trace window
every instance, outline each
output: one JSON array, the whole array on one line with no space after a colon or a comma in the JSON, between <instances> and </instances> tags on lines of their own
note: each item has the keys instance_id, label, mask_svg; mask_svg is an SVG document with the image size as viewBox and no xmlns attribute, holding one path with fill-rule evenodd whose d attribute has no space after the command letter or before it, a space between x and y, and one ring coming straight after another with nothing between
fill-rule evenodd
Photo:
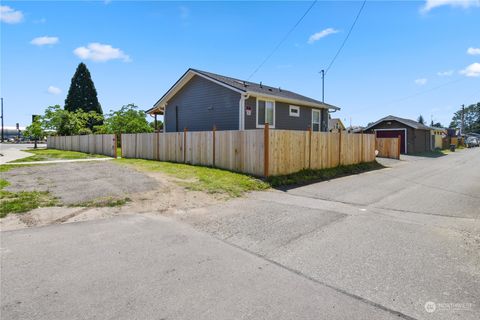
<instances>
[{"instance_id":1,"label":"window","mask_svg":"<svg viewBox=\"0 0 480 320\"><path fill-rule=\"evenodd\" d=\"M312 131L320 131L320 118L321 118L320 114L320 110L316 110L312 109Z\"/></svg>"},{"instance_id":2,"label":"window","mask_svg":"<svg viewBox=\"0 0 480 320\"><path fill-rule=\"evenodd\" d=\"M293 117L299 117L300 115L300 108L301 107L297 106L290 105L289 108L289 115Z\"/></svg>"},{"instance_id":3,"label":"window","mask_svg":"<svg viewBox=\"0 0 480 320\"><path fill-rule=\"evenodd\" d=\"M261 128L262 126L263 128L265 123L268 123L270 127L274 128L275 126L275 102L270 100L263 100L257 99L257 127Z\"/></svg>"}]
</instances>

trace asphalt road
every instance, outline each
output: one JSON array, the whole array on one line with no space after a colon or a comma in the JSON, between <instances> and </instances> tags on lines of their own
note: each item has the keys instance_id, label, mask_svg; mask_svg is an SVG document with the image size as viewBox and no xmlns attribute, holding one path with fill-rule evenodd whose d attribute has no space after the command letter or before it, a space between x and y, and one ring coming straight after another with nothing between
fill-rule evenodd
<instances>
[{"instance_id":1,"label":"asphalt road","mask_svg":"<svg viewBox=\"0 0 480 320\"><path fill-rule=\"evenodd\" d=\"M1 305L2 319L329 319L480 319L480 147L437 158L412 158L396 163L390 168L283 191L260 192L220 205L188 211L173 217L139 215L21 230L1 232Z\"/></svg>"}]
</instances>

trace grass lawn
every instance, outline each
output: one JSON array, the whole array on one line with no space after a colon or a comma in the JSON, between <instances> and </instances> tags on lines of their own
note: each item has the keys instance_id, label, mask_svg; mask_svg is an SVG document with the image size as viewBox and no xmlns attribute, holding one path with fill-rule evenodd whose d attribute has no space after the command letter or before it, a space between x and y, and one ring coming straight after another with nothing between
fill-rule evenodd
<instances>
[{"instance_id":1,"label":"grass lawn","mask_svg":"<svg viewBox=\"0 0 480 320\"><path fill-rule=\"evenodd\" d=\"M44 161L66 159L78 159L101 158L106 157L102 155L96 155L73 151L68 151L52 149L28 149L23 151L31 153L33 155L28 157L11 161L12 163L25 162Z\"/></svg>"},{"instance_id":2,"label":"grass lawn","mask_svg":"<svg viewBox=\"0 0 480 320\"><path fill-rule=\"evenodd\" d=\"M30 191L13 192L2 190L9 185L9 182L3 179L0 179L0 219L11 213L22 213L41 207L55 206L58 202L49 192ZM0 172L5 172L17 166L12 165L2 165L0 168Z\"/></svg>"},{"instance_id":3,"label":"grass lawn","mask_svg":"<svg viewBox=\"0 0 480 320\"><path fill-rule=\"evenodd\" d=\"M269 188L269 184L259 179L247 175L219 169L175 163L163 162L151 160L133 159L118 159L114 162L124 165L130 165L145 171L156 171L165 173L181 180L180 184L184 186L189 190L204 191L208 193L222 193L234 197L239 196L246 192L257 190L264 190Z\"/></svg>"}]
</instances>

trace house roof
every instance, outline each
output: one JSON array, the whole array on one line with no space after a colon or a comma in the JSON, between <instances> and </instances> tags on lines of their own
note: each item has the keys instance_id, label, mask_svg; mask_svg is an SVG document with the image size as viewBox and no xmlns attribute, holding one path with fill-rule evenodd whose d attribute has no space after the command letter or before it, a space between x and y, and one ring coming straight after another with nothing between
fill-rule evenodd
<instances>
[{"instance_id":1,"label":"house roof","mask_svg":"<svg viewBox=\"0 0 480 320\"><path fill-rule=\"evenodd\" d=\"M342 121L338 118L333 118L328 120L328 128L330 129L334 128L334 126L338 123L340 124L341 128L345 129L345 126L344 126Z\"/></svg>"},{"instance_id":2,"label":"house roof","mask_svg":"<svg viewBox=\"0 0 480 320\"><path fill-rule=\"evenodd\" d=\"M404 124L410 127L415 129L426 130L434 130L434 129L430 127L413 120L409 119L402 118L390 115L385 117L366 127L365 130L368 130L380 123L386 121L396 121Z\"/></svg>"},{"instance_id":3,"label":"house roof","mask_svg":"<svg viewBox=\"0 0 480 320\"><path fill-rule=\"evenodd\" d=\"M313 107L339 110L340 108L296 93L291 91L285 90L281 88L268 86L261 83L256 83L242 80L217 74L196 69L190 68L185 73L155 104L152 108L146 111L148 113L153 113L155 110L163 108L162 103L164 103L168 100L179 90L195 75L200 76L207 79L229 88L240 93L248 94L254 96L261 96L287 102L301 104Z\"/></svg>"}]
</instances>

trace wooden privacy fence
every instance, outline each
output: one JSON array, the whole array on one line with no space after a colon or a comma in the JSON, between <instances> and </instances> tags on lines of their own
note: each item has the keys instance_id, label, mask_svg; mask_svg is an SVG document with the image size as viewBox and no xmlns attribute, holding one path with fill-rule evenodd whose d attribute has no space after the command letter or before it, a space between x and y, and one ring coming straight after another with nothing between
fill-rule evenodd
<instances>
[{"instance_id":1,"label":"wooden privacy fence","mask_svg":"<svg viewBox=\"0 0 480 320\"><path fill-rule=\"evenodd\" d=\"M378 152L378 157L391 158L396 159L400 159L401 147L401 139L400 137L398 138L376 138L376 149Z\"/></svg>"},{"instance_id":2,"label":"wooden privacy fence","mask_svg":"<svg viewBox=\"0 0 480 320\"><path fill-rule=\"evenodd\" d=\"M269 130L268 125L263 129L236 131L216 131L161 133L122 134L122 157L129 158L138 158L177 162L209 166L260 176L281 175L292 173L305 169L320 169L364 162L375 161L375 134L355 134L281 130Z\"/></svg>"},{"instance_id":3,"label":"wooden privacy fence","mask_svg":"<svg viewBox=\"0 0 480 320\"><path fill-rule=\"evenodd\" d=\"M92 134L92 135L59 136L51 136L47 138L47 149L54 149L83 152L93 154L99 154L112 157L116 157L116 136L113 134L102 134L96 135Z\"/></svg>"}]
</instances>

